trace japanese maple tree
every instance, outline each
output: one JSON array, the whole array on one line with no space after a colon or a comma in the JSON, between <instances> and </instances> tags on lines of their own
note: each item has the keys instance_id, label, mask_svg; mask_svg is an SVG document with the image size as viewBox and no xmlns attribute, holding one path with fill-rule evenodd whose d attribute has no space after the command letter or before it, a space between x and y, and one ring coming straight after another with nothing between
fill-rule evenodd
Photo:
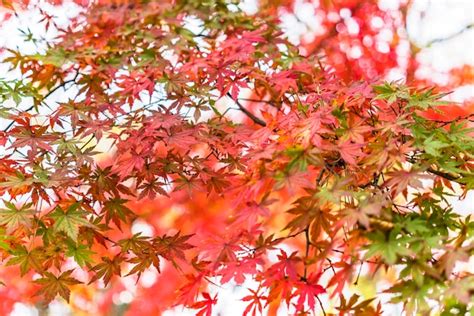
<instances>
[{"instance_id":1,"label":"japanese maple tree","mask_svg":"<svg viewBox=\"0 0 474 316\"><path fill-rule=\"evenodd\" d=\"M444 99L449 90L472 81L472 67L454 70L448 84L443 87L416 76L418 47L411 45L405 61L396 53L399 42L412 43L403 34L410 2L405 0L395 12L379 9L377 1L323 0L316 4L308 3L322 19L321 29L292 44L281 27L280 14L292 14L296 1L259 1L256 14L243 11L239 1L211 0L177 0L51 2L3 1L4 19L18 19L32 11L39 15L38 30L22 29L24 40L34 51L4 48L2 65L10 69L0 81L0 116L4 127L0 133L0 279L5 285L0 290L2 314L10 312L15 301L45 306L55 299L67 301L73 310L102 315L156 315L179 304L195 310L197 315L211 316L220 296L212 286L252 284L242 299L244 315L274 314L284 304L291 315L383 315L382 294L392 303L402 303L405 313L427 315L434 311L444 314L473 312L474 275L461 267L474 253L474 224L469 215L452 210L453 196L465 197L474 187L474 149L472 105L453 105ZM71 5L78 13L61 24L54 8ZM358 289L359 279L377 283L377 295L368 296ZM383 81L392 69L402 69L408 83ZM128 287L133 287L132 298L123 306L111 302ZM392 30L395 37L382 43L376 37L382 28ZM349 24L358 23L357 33Z\"/></svg>"}]
</instances>

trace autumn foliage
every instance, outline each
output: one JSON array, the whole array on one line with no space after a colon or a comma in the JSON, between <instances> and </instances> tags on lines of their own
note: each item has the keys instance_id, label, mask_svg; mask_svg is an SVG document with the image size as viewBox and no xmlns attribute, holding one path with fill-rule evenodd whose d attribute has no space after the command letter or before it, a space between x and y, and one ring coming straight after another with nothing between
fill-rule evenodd
<instances>
[{"instance_id":1,"label":"autumn foliage","mask_svg":"<svg viewBox=\"0 0 474 316\"><path fill-rule=\"evenodd\" d=\"M39 14L38 29L55 34L51 39L41 38L24 29L24 42L35 46L35 53L5 47L2 64L10 69L0 82L0 115L3 128L0 134L0 281L1 314L9 313L17 301L43 308L53 300L65 300L78 315L157 315L178 305L193 309L199 315L210 316L219 300L219 285L249 286L239 315L274 314L284 306L289 314L344 315L385 315L381 294L392 303L402 303L405 313L424 315L456 309L460 314L473 309L474 275L461 267L474 253L474 224L469 216L452 209L453 196L465 197L474 186L473 104L451 104L444 100L450 89L473 82L472 66L454 70L446 87L416 77L418 47L403 56L397 56L397 46L410 40L403 34L410 2L402 2L398 10L381 10L376 1L321 0L319 5L308 3L323 21L296 44L290 42L281 28L281 14L293 14L295 1L259 1L257 13L244 12L238 1L159 0L151 1L74 1L77 15L61 26L53 10L66 4L55 0L45 8L41 3L3 1L3 25L31 10ZM375 296L367 296L356 287L360 280L379 284ZM404 74L408 83L383 81L396 68ZM132 287L132 298L120 305L112 298ZM391 30L393 38L378 40L381 29Z\"/></svg>"}]
</instances>

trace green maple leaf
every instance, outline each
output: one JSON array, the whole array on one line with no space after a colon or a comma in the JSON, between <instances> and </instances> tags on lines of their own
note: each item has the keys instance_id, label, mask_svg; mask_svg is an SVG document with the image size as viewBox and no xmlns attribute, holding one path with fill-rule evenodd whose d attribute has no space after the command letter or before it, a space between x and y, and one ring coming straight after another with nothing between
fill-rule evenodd
<instances>
[{"instance_id":1,"label":"green maple leaf","mask_svg":"<svg viewBox=\"0 0 474 316\"><path fill-rule=\"evenodd\" d=\"M7 266L16 265L20 265L21 276L25 275L32 267L35 271L40 272L44 270L42 265L43 259L43 253L37 248L30 251L25 247L21 245L21 247L12 252L13 257L6 263Z\"/></svg>"},{"instance_id":2,"label":"green maple leaf","mask_svg":"<svg viewBox=\"0 0 474 316\"><path fill-rule=\"evenodd\" d=\"M44 294L46 302L51 302L58 294L68 302L69 302L70 292L70 286L82 283L76 279L70 276L74 270L68 270L57 277L53 274L49 272L45 272L44 277L36 280L34 282L42 286L36 295Z\"/></svg>"},{"instance_id":3,"label":"green maple leaf","mask_svg":"<svg viewBox=\"0 0 474 316\"><path fill-rule=\"evenodd\" d=\"M106 201L104 205L104 209L106 210L106 214L105 218L107 224L112 220L117 226L120 230L120 221L125 222L129 219L133 219L136 215L127 207L124 204L128 201L124 199L114 198L112 200Z\"/></svg>"},{"instance_id":4,"label":"green maple leaf","mask_svg":"<svg viewBox=\"0 0 474 316\"><path fill-rule=\"evenodd\" d=\"M31 203L25 204L20 208L17 208L13 203L3 200L4 204L6 205L6 209L0 209L0 225L6 225L7 231L11 231L21 225L26 225L24 226L30 227L31 223L31 219L30 217L34 214L34 210L30 208L32 205Z\"/></svg>"},{"instance_id":5,"label":"green maple leaf","mask_svg":"<svg viewBox=\"0 0 474 316\"><path fill-rule=\"evenodd\" d=\"M69 257L73 257L76 262L80 267L89 266L93 261L94 260L90 257L96 253L91 250L85 245L77 245L77 246L73 243L72 242L68 244L68 248L65 254Z\"/></svg>"},{"instance_id":6,"label":"green maple leaf","mask_svg":"<svg viewBox=\"0 0 474 316\"><path fill-rule=\"evenodd\" d=\"M427 225L427 221L420 218L415 218L417 219L410 220L405 223L405 226L408 231L415 234L418 233L422 234L425 233L430 233L431 231L430 227Z\"/></svg>"},{"instance_id":7,"label":"green maple leaf","mask_svg":"<svg viewBox=\"0 0 474 316\"><path fill-rule=\"evenodd\" d=\"M433 89L429 89L425 91L420 91L416 92L409 96L408 103L407 107L416 107L424 109L427 109L431 107L445 105L449 104L449 102L439 100L448 94L438 94L434 93Z\"/></svg>"},{"instance_id":8,"label":"green maple leaf","mask_svg":"<svg viewBox=\"0 0 474 316\"><path fill-rule=\"evenodd\" d=\"M55 220L54 226L53 227L55 231L62 231L73 240L77 241L80 226L94 227L85 217L86 213L79 209L79 204L75 203L65 212L59 207L54 210L49 216Z\"/></svg>"},{"instance_id":9,"label":"green maple leaf","mask_svg":"<svg viewBox=\"0 0 474 316\"><path fill-rule=\"evenodd\" d=\"M131 250L135 253L140 253L145 249L149 247L150 247L150 243L148 241L149 237L141 236L141 233L136 233L138 234L135 234L130 238L119 240L118 243L120 246L123 252L127 252Z\"/></svg>"},{"instance_id":10,"label":"green maple leaf","mask_svg":"<svg viewBox=\"0 0 474 316\"><path fill-rule=\"evenodd\" d=\"M21 172L17 171L15 172L16 176L8 175L4 178L8 181L0 182L0 187L2 187L12 189L20 189L24 187L25 186L30 185L34 182L32 178L26 178Z\"/></svg>"},{"instance_id":11,"label":"green maple leaf","mask_svg":"<svg viewBox=\"0 0 474 316\"><path fill-rule=\"evenodd\" d=\"M13 237L7 234L6 236L5 234L6 232L4 228L0 228L0 248L6 250L6 251L10 251L11 250L10 245L7 241L13 239Z\"/></svg>"},{"instance_id":12,"label":"green maple leaf","mask_svg":"<svg viewBox=\"0 0 474 316\"><path fill-rule=\"evenodd\" d=\"M466 188L466 190L469 190L474 188L474 175L470 174L468 175L463 175L458 181L461 183L465 184Z\"/></svg>"},{"instance_id":13,"label":"green maple leaf","mask_svg":"<svg viewBox=\"0 0 474 316\"><path fill-rule=\"evenodd\" d=\"M387 100L389 104L394 102L398 99L408 99L410 95L408 88L404 86L394 83L385 82L383 85L377 85L373 86L374 90L377 94L376 99L380 99Z\"/></svg>"},{"instance_id":14,"label":"green maple leaf","mask_svg":"<svg viewBox=\"0 0 474 316\"><path fill-rule=\"evenodd\" d=\"M81 142L80 140L72 139L61 138L51 143L58 146L57 149L58 154L59 153L70 153L75 154L77 153L79 149L78 144L82 143Z\"/></svg>"},{"instance_id":15,"label":"green maple leaf","mask_svg":"<svg viewBox=\"0 0 474 316\"><path fill-rule=\"evenodd\" d=\"M6 107L0 106L0 107L0 118L7 119L11 116L10 110L11 109Z\"/></svg>"},{"instance_id":16,"label":"green maple leaf","mask_svg":"<svg viewBox=\"0 0 474 316\"><path fill-rule=\"evenodd\" d=\"M395 264L398 257L411 254L410 250L406 248L405 244L407 241L407 237L398 237L396 231L392 231L386 239L385 234L379 231L377 231L368 235L369 238L373 241L371 245L369 245L368 250L365 256L367 258L377 255L381 256L387 264Z\"/></svg>"},{"instance_id":17,"label":"green maple leaf","mask_svg":"<svg viewBox=\"0 0 474 316\"><path fill-rule=\"evenodd\" d=\"M437 157L441 156L441 154L440 150L449 146L449 144L444 143L438 140L433 139L433 136L428 137L424 142L424 150L429 154L435 157Z\"/></svg>"}]
</instances>

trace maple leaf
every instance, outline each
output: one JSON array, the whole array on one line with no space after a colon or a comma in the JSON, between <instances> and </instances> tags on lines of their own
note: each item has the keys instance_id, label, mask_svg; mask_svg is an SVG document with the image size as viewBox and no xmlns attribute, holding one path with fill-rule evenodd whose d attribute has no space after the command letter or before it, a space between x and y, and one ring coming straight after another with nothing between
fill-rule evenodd
<instances>
[{"instance_id":1,"label":"maple leaf","mask_svg":"<svg viewBox=\"0 0 474 316\"><path fill-rule=\"evenodd\" d=\"M236 212L237 212L235 224L238 225L244 222L248 223L249 228L250 227L257 223L259 217L267 218L270 214L270 209L269 211L268 206L274 203L277 199L268 199L268 194L262 198L260 204L255 201L247 201L242 207L237 209Z\"/></svg>"},{"instance_id":2,"label":"maple leaf","mask_svg":"<svg viewBox=\"0 0 474 316\"><path fill-rule=\"evenodd\" d=\"M21 276L25 275L31 268L38 272L42 272L44 269L42 263L44 258L44 254L40 248L36 248L30 251L24 246L20 246L19 248L15 249L12 253L13 257L6 263L7 266L16 265L20 265Z\"/></svg>"},{"instance_id":3,"label":"maple leaf","mask_svg":"<svg viewBox=\"0 0 474 316\"><path fill-rule=\"evenodd\" d=\"M364 195L360 195L359 199L359 203L358 207L349 207L344 211L345 217L344 219L347 220L349 225L353 225L358 222L365 227L369 229L370 223L370 218L375 216L379 216L383 208L387 206L387 198L383 195L375 195L369 198Z\"/></svg>"},{"instance_id":4,"label":"maple leaf","mask_svg":"<svg viewBox=\"0 0 474 316\"><path fill-rule=\"evenodd\" d=\"M110 120L96 120L84 121L80 120L78 123L79 127L80 125L79 132L82 136L83 137L87 137L85 136L93 134L98 142L102 137L105 130L113 124Z\"/></svg>"},{"instance_id":5,"label":"maple leaf","mask_svg":"<svg viewBox=\"0 0 474 316\"><path fill-rule=\"evenodd\" d=\"M173 261L173 258L177 258L185 260L185 255L184 251L195 247L187 242L194 235L188 235L180 236L181 232L177 232L174 236L169 236L165 235L161 237L157 237L153 240L153 244L157 252L163 257L168 260Z\"/></svg>"},{"instance_id":6,"label":"maple leaf","mask_svg":"<svg viewBox=\"0 0 474 316\"><path fill-rule=\"evenodd\" d=\"M337 308L340 312L341 313L349 313L353 312L355 315L379 315L375 313L377 311L371 311L372 307L369 306L370 303L376 299L374 298L368 299L361 302L357 303L360 297L359 295L355 294L353 294L347 302L345 298L345 297L341 295L340 297L341 303L339 307ZM369 312L373 312L371 313L369 314Z\"/></svg>"},{"instance_id":7,"label":"maple leaf","mask_svg":"<svg viewBox=\"0 0 474 316\"><path fill-rule=\"evenodd\" d=\"M57 139L57 136L45 133L50 126L44 126L30 125L29 120L26 120L22 126L17 127L12 130L12 134L15 138L15 141L11 145L13 148L30 147L31 150L28 151L28 156L31 157L37 152L38 148L48 151L52 151L52 146L48 143Z\"/></svg>"},{"instance_id":8,"label":"maple leaf","mask_svg":"<svg viewBox=\"0 0 474 316\"><path fill-rule=\"evenodd\" d=\"M383 232L379 231L374 232L369 234L370 238L373 242L369 245L367 253L365 254L365 258L369 258L375 255L379 255L389 264L395 264L398 258L402 256L411 255L412 251L406 248L405 244L407 240L407 237L401 237L397 236L397 233L394 229L387 238Z\"/></svg>"},{"instance_id":9,"label":"maple leaf","mask_svg":"<svg viewBox=\"0 0 474 316\"><path fill-rule=\"evenodd\" d=\"M31 209L32 203L27 203L18 208L12 203L4 200L4 204L6 205L7 209L0 209L0 225L6 225L7 229L7 232L10 232L22 225L23 225L29 228L31 227L31 216L35 213L33 209Z\"/></svg>"},{"instance_id":10,"label":"maple leaf","mask_svg":"<svg viewBox=\"0 0 474 316\"><path fill-rule=\"evenodd\" d=\"M8 188L12 191L22 193L29 192L27 191L31 190L31 186L33 183L33 179L29 176L28 176L17 170L14 174L7 174L2 182L0 182L0 187L3 187Z\"/></svg>"},{"instance_id":11,"label":"maple leaf","mask_svg":"<svg viewBox=\"0 0 474 316\"><path fill-rule=\"evenodd\" d=\"M163 189L163 186L167 184L159 181L155 179L155 180L145 183L143 183L137 188L143 190L140 192L139 199L146 197L150 199L155 199L157 193L161 195L168 196L169 198L169 194Z\"/></svg>"},{"instance_id":12,"label":"maple leaf","mask_svg":"<svg viewBox=\"0 0 474 316\"><path fill-rule=\"evenodd\" d=\"M340 294L343 290L345 285L350 281L352 277L352 273L354 268L352 264L347 263L343 261L340 261L332 264L336 268L340 268L331 278L327 286L330 287L334 285L336 285L336 287L332 293L331 296L335 296L336 294Z\"/></svg>"},{"instance_id":13,"label":"maple leaf","mask_svg":"<svg viewBox=\"0 0 474 316\"><path fill-rule=\"evenodd\" d=\"M49 272L45 272L42 278L35 280L34 282L41 285L40 290L35 294L38 295L43 294L47 304L51 301L58 295L62 296L68 303L70 296L70 291L69 287L73 285L81 284L81 282L70 276L74 270L69 270L64 272L57 276Z\"/></svg>"},{"instance_id":14,"label":"maple leaf","mask_svg":"<svg viewBox=\"0 0 474 316\"><path fill-rule=\"evenodd\" d=\"M337 149L339 152L342 158L348 163L352 165L357 165L357 159L365 156L361 149L363 146L362 144L352 143L352 142L348 140L344 141L340 140L338 144Z\"/></svg>"},{"instance_id":15,"label":"maple leaf","mask_svg":"<svg viewBox=\"0 0 474 316\"><path fill-rule=\"evenodd\" d=\"M139 150L135 149L134 150L125 152L126 153L120 153L119 159L115 165L120 166L119 173L120 177L124 178L126 176L130 174L131 174L134 169L141 169L144 165L144 157L142 157L142 153Z\"/></svg>"},{"instance_id":16,"label":"maple leaf","mask_svg":"<svg viewBox=\"0 0 474 316\"><path fill-rule=\"evenodd\" d=\"M310 196L304 196L294 202L294 207L287 212L296 215L287 225L284 229L290 229L292 232L299 229L302 230L310 226L311 241L317 241L322 232L330 233L333 229L333 224L336 220L336 216L331 213L332 209L325 206L321 207L319 204L318 200ZM321 191L317 192L321 194Z\"/></svg>"},{"instance_id":17,"label":"maple leaf","mask_svg":"<svg viewBox=\"0 0 474 316\"><path fill-rule=\"evenodd\" d=\"M298 298L296 305L296 311L304 311L305 302L309 305L310 310L314 310L316 301L315 297L326 292L324 288L320 285L316 283L318 282L320 276L313 273L308 276L305 282L300 282L296 284L296 289L295 294Z\"/></svg>"},{"instance_id":18,"label":"maple leaf","mask_svg":"<svg viewBox=\"0 0 474 316\"><path fill-rule=\"evenodd\" d=\"M250 302L246 307L243 313L243 316L247 316L250 312L252 316L256 316L258 311L258 313L262 313L263 308L262 301L268 298L262 294L259 294L260 288L256 289L258 290L247 289L253 294L244 297L240 300L245 301L250 301Z\"/></svg>"},{"instance_id":19,"label":"maple leaf","mask_svg":"<svg viewBox=\"0 0 474 316\"><path fill-rule=\"evenodd\" d=\"M313 184L311 182L308 178L307 172L291 172L287 173L283 172L278 172L275 177L277 181L275 185L275 189L278 190L283 188L287 188L290 193L294 193L297 189L304 188L312 187Z\"/></svg>"},{"instance_id":20,"label":"maple leaf","mask_svg":"<svg viewBox=\"0 0 474 316\"><path fill-rule=\"evenodd\" d=\"M227 188L230 186L230 182L221 177L219 174L212 172L209 173L213 175L209 177L207 181L206 180L206 185L208 189L209 194L213 191L217 193L221 193Z\"/></svg>"},{"instance_id":21,"label":"maple leaf","mask_svg":"<svg viewBox=\"0 0 474 316\"><path fill-rule=\"evenodd\" d=\"M119 240L117 244L121 247L122 252L127 252L131 250L135 253L140 253L147 249L152 245L149 241L149 237L143 236L141 236L141 233L136 233L138 234L135 234L130 238Z\"/></svg>"},{"instance_id":22,"label":"maple leaf","mask_svg":"<svg viewBox=\"0 0 474 316\"><path fill-rule=\"evenodd\" d=\"M252 275L256 273L257 269L257 265L262 265L263 261L258 258L247 258L237 261L231 261L226 263L218 272L222 277L220 283L224 284L234 279L235 283L239 285L245 282L245 274Z\"/></svg>"},{"instance_id":23,"label":"maple leaf","mask_svg":"<svg viewBox=\"0 0 474 316\"><path fill-rule=\"evenodd\" d=\"M367 125L367 123L361 120L359 120L351 123L348 127L344 129L344 133L341 139L346 140L350 140L357 144L364 144L364 134L368 133L368 132L372 131L373 128L371 126Z\"/></svg>"},{"instance_id":24,"label":"maple leaf","mask_svg":"<svg viewBox=\"0 0 474 316\"><path fill-rule=\"evenodd\" d=\"M119 229L121 229L121 222L126 222L135 218L136 216L134 212L124 205L128 200L118 198L114 198L109 200L104 203L105 218L107 225L112 220Z\"/></svg>"},{"instance_id":25,"label":"maple leaf","mask_svg":"<svg viewBox=\"0 0 474 316\"><path fill-rule=\"evenodd\" d=\"M147 253L145 254L141 254L136 257L132 258L127 261L130 263L135 263L135 265L129 272L129 273L125 275L128 276L137 273L138 275L137 282L139 278L140 279L142 273L152 265L156 268L159 273L160 271L160 260L158 256L156 254L152 253L151 254Z\"/></svg>"},{"instance_id":26,"label":"maple leaf","mask_svg":"<svg viewBox=\"0 0 474 316\"><path fill-rule=\"evenodd\" d=\"M93 283L93 282L102 278L106 287L114 275L121 276L121 264L124 260L124 258L120 256L116 256L112 259L106 257L102 257L102 262L93 267L91 270L95 272L94 276L89 282L89 284Z\"/></svg>"},{"instance_id":27,"label":"maple leaf","mask_svg":"<svg viewBox=\"0 0 474 316\"><path fill-rule=\"evenodd\" d=\"M461 248L459 249L451 249L447 251L438 259L438 263L440 267L444 272L446 276L450 276L455 266L458 262L467 261L468 261L470 257L465 249Z\"/></svg>"},{"instance_id":28,"label":"maple leaf","mask_svg":"<svg viewBox=\"0 0 474 316\"><path fill-rule=\"evenodd\" d=\"M237 261L237 252L242 249L239 243L239 237L236 233L228 236L214 235L203 237L201 248L204 252L207 257L215 261L216 266L223 262L228 262Z\"/></svg>"},{"instance_id":29,"label":"maple leaf","mask_svg":"<svg viewBox=\"0 0 474 316\"><path fill-rule=\"evenodd\" d=\"M280 254L277 255L278 262L272 265L268 270L268 274L273 278L280 279L287 278L293 281L297 279L297 275L296 264L302 260L298 256L298 252L292 252L289 257L284 250L280 249Z\"/></svg>"},{"instance_id":30,"label":"maple leaf","mask_svg":"<svg viewBox=\"0 0 474 316\"><path fill-rule=\"evenodd\" d=\"M269 288L270 290L268 294L266 305L268 305L272 302L276 300L282 301L284 300L288 306L294 296L293 294L294 292L295 280L291 280L287 278L278 279L271 277L267 277L263 285Z\"/></svg>"},{"instance_id":31,"label":"maple leaf","mask_svg":"<svg viewBox=\"0 0 474 316\"><path fill-rule=\"evenodd\" d=\"M79 203L75 203L70 206L66 212L65 212L58 206L49 216L55 220L54 226L53 227L55 231L62 231L74 241L77 241L78 236L80 227L95 227L84 217L86 213L79 209Z\"/></svg>"},{"instance_id":32,"label":"maple leaf","mask_svg":"<svg viewBox=\"0 0 474 316\"><path fill-rule=\"evenodd\" d=\"M80 267L89 266L93 261L94 260L90 257L96 253L94 252L87 247L89 246L83 245L76 245L72 243L70 243L69 242L67 251L65 252L66 256L71 257L73 257L76 262Z\"/></svg>"},{"instance_id":33,"label":"maple leaf","mask_svg":"<svg viewBox=\"0 0 474 316\"><path fill-rule=\"evenodd\" d=\"M393 195L396 196L401 193L405 193L403 194L406 195L406 191L408 187L414 188L415 189L423 187L423 179L427 180L434 178L430 175L424 174L417 170L406 171L404 170L400 170L389 173L390 179L386 182L385 186L393 189Z\"/></svg>"},{"instance_id":34,"label":"maple leaf","mask_svg":"<svg viewBox=\"0 0 474 316\"><path fill-rule=\"evenodd\" d=\"M197 312L196 316L212 316L212 306L216 304L217 304L217 294L212 298L209 293L205 292L202 293L203 300L197 302L192 305L191 304L191 308L196 309L201 309Z\"/></svg>"},{"instance_id":35,"label":"maple leaf","mask_svg":"<svg viewBox=\"0 0 474 316\"><path fill-rule=\"evenodd\" d=\"M274 84L276 88L277 91L281 94L285 93L289 90L298 91L297 81L295 79L297 78L297 74L295 72L289 71L282 71L280 72L274 72L271 77L270 82Z\"/></svg>"},{"instance_id":36,"label":"maple leaf","mask_svg":"<svg viewBox=\"0 0 474 316\"><path fill-rule=\"evenodd\" d=\"M186 305L192 305L198 295L200 289L204 280L205 276L206 276L204 272L201 272L197 274L189 274L185 275L187 283L182 286L178 291L178 303Z\"/></svg>"}]
</instances>

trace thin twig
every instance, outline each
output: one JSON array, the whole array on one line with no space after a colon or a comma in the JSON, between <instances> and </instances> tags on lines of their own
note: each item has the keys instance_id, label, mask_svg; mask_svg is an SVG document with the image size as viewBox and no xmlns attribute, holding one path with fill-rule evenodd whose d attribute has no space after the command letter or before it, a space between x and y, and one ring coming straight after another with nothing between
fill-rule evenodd
<instances>
[{"instance_id":1,"label":"thin twig","mask_svg":"<svg viewBox=\"0 0 474 316\"><path fill-rule=\"evenodd\" d=\"M305 253L304 272L304 275L303 277L306 281L307 273L307 264L309 253L310 247L311 241L310 243L309 232L309 224L304 231L305 233L305 240L306 244Z\"/></svg>"},{"instance_id":2,"label":"thin twig","mask_svg":"<svg viewBox=\"0 0 474 316\"><path fill-rule=\"evenodd\" d=\"M51 95L59 89L63 87L65 87L66 84L73 82L77 79L77 74L73 79L65 81L57 86L51 90L42 98L41 102L42 102ZM6 132L14 125L15 121L16 120L12 120L3 131L4 132ZM28 112L34 108L35 106L34 104L23 111L24 112Z\"/></svg>"},{"instance_id":3,"label":"thin twig","mask_svg":"<svg viewBox=\"0 0 474 316\"><path fill-rule=\"evenodd\" d=\"M429 47L434 44L450 40L456 37L473 28L474 28L474 23L470 23L472 24L467 25L463 28L455 33L452 34L446 37L441 38L437 38L430 41L425 45L428 47Z\"/></svg>"},{"instance_id":4,"label":"thin twig","mask_svg":"<svg viewBox=\"0 0 474 316\"><path fill-rule=\"evenodd\" d=\"M257 124L265 127L266 125L266 123L261 119L257 117L253 114L241 104L238 100L235 100L231 97L233 96L229 93L227 93L227 96L231 98L237 105L242 112L248 116L251 120Z\"/></svg>"},{"instance_id":5,"label":"thin twig","mask_svg":"<svg viewBox=\"0 0 474 316\"><path fill-rule=\"evenodd\" d=\"M358 285L359 277L360 279L361 272L364 262L365 261L361 261L361 262L358 273L356 279L354 283L354 285Z\"/></svg>"},{"instance_id":6,"label":"thin twig","mask_svg":"<svg viewBox=\"0 0 474 316\"><path fill-rule=\"evenodd\" d=\"M323 305L322 302L318 296L316 294L316 299L317 299L322 310L324 316L328 316L327 315L326 313Z\"/></svg>"}]
</instances>

